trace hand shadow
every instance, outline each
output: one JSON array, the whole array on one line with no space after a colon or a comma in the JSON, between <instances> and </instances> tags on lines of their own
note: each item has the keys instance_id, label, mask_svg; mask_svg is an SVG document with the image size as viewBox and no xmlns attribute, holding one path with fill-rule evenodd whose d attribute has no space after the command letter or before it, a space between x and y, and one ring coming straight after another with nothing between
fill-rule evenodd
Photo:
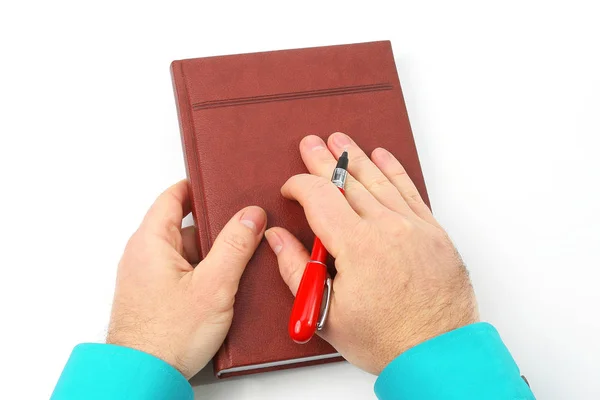
<instances>
[{"instance_id":1,"label":"hand shadow","mask_svg":"<svg viewBox=\"0 0 600 400\"><path fill-rule=\"evenodd\" d=\"M189 380L192 387L208 385L220 381L214 376L213 363L211 360L205 367Z\"/></svg>"}]
</instances>

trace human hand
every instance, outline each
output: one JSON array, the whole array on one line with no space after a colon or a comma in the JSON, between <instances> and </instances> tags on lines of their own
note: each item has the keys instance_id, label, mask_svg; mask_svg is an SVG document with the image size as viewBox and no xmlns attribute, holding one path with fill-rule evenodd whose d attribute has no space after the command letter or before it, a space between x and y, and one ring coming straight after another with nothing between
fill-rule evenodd
<instances>
[{"instance_id":1,"label":"human hand","mask_svg":"<svg viewBox=\"0 0 600 400\"><path fill-rule=\"evenodd\" d=\"M218 236L206 258L194 268L200 259L195 243L194 227L181 228L182 218L190 212L190 204L187 181L181 181L164 192L156 201L148 212L139 228L130 239L119 264L115 294L107 342L137 349L151 354L166 361L180 371L188 379L194 375L210 361L224 340L232 321L234 299L243 270L260 242L266 223L266 214L260 207L246 207L234 215Z\"/></svg>"},{"instance_id":2,"label":"human hand","mask_svg":"<svg viewBox=\"0 0 600 400\"><path fill-rule=\"evenodd\" d=\"M302 205L311 228L335 259L337 274L333 282L331 303L325 327L319 334L339 351L348 361L369 372L377 374L398 355L423 341L479 320L474 293L466 270L459 255L445 232L434 218L403 168L391 153L381 148L374 150L370 159L349 137L339 132L330 136L326 145L318 136L306 136L300 144L300 153L311 175L304 174L291 177L280 190L284 196L297 201ZM277 256L281 275L295 295L310 253L285 228L275 227L266 231L265 236ZM345 198L329 180L336 163L333 154L339 155L348 149L350 175L346 183Z\"/></svg>"}]
</instances>

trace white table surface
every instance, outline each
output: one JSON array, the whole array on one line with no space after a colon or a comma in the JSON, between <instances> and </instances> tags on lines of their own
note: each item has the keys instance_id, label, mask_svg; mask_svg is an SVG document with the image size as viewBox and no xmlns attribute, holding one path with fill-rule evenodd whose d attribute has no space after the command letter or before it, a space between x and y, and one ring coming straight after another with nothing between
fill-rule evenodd
<instances>
[{"instance_id":1,"label":"white table surface","mask_svg":"<svg viewBox=\"0 0 600 400\"><path fill-rule=\"evenodd\" d=\"M0 398L48 398L73 345L83 341L102 341L107 325L117 264L124 245L158 192L185 175L169 69L172 59L387 39L391 41L435 215L449 231L471 272L483 318L495 324L540 399L599 399L600 325L599 321L600 169L600 27L596 2L454 1L389 2L365 1L358 4L321 2L226 4L220 1L179 3L81 2L41 1L34 3L5 1L0 7L0 159L1 189L0 225L2 382ZM344 363L214 382L205 374L193 381L198 399L370 399L375 378Z\"/></svg>"}]
</instances>

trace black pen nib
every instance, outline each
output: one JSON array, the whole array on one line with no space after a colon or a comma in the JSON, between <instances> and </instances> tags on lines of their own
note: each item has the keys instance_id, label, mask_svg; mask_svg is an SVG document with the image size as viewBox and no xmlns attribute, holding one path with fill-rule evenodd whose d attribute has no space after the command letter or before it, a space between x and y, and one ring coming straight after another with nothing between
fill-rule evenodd
<instances>
[{"instance_id":1,"label":"black pen nib","mask_svg":"<svg viewBox=\"0 0 600 400\"><path fill-rule=\"evenodd\" d=\"M336 168L340 168L346 170L347 170L348 164L348 153L345 149L342 154L340 156L337 163Z\"/></svg>"}]
</instances>

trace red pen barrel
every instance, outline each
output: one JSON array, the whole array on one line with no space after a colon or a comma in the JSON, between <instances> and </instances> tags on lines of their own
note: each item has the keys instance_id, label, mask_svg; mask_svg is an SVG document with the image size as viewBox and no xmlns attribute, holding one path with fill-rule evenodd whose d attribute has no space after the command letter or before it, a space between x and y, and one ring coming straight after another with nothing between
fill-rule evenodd
<instances>
[{"instance_id":1,"label":"red pen barrel","mask_svg":"<svg viewBox=\"0 0 600 400\"><path fill-rule=\"evenodd\" d=\"M319 238L315 237L310 261L307 264L297 291L290 318L288 328L288 332L291 338L297 343L302 344L309 341L317 329L317 324L321 330L325 321L330 299L328 299L324 311L324 315L320 317L321 306L327 280L327 268L325 264L328 254L326 249ZM347 176L348 154L345 150L340 157L332 176L332 181L342 194L344 194L344 186ZM331 294L331 285L327 284L328 296ZM318 322L321 317L322 321Z\"/></svg>"},{"instance_id":2,"label":"red pen barrel","mask_svg":"<svg viewBox=\"0 0 600 400\"><path fill-rule=\"evenodd\" d=\"M296 342L302 344L308 342L316 331L317 324L319 317L324 290L327 277L327 270L324 264L310 261L307 264L296 295L289 322L288 329L290 337Z\"/></svg>"},{"instance_id":3,"label":"red pen barrel","mask_svg":"<svg viewBox=\"0 0 600 400\"><path fill-rule=\"evenodd\" d=\"M315 237L311 254L310 259L312 261L317 261L322 263L325 264L327 260L328 254L327 250L326 249L319 238Z\"/></svg>"}]
</instances>

